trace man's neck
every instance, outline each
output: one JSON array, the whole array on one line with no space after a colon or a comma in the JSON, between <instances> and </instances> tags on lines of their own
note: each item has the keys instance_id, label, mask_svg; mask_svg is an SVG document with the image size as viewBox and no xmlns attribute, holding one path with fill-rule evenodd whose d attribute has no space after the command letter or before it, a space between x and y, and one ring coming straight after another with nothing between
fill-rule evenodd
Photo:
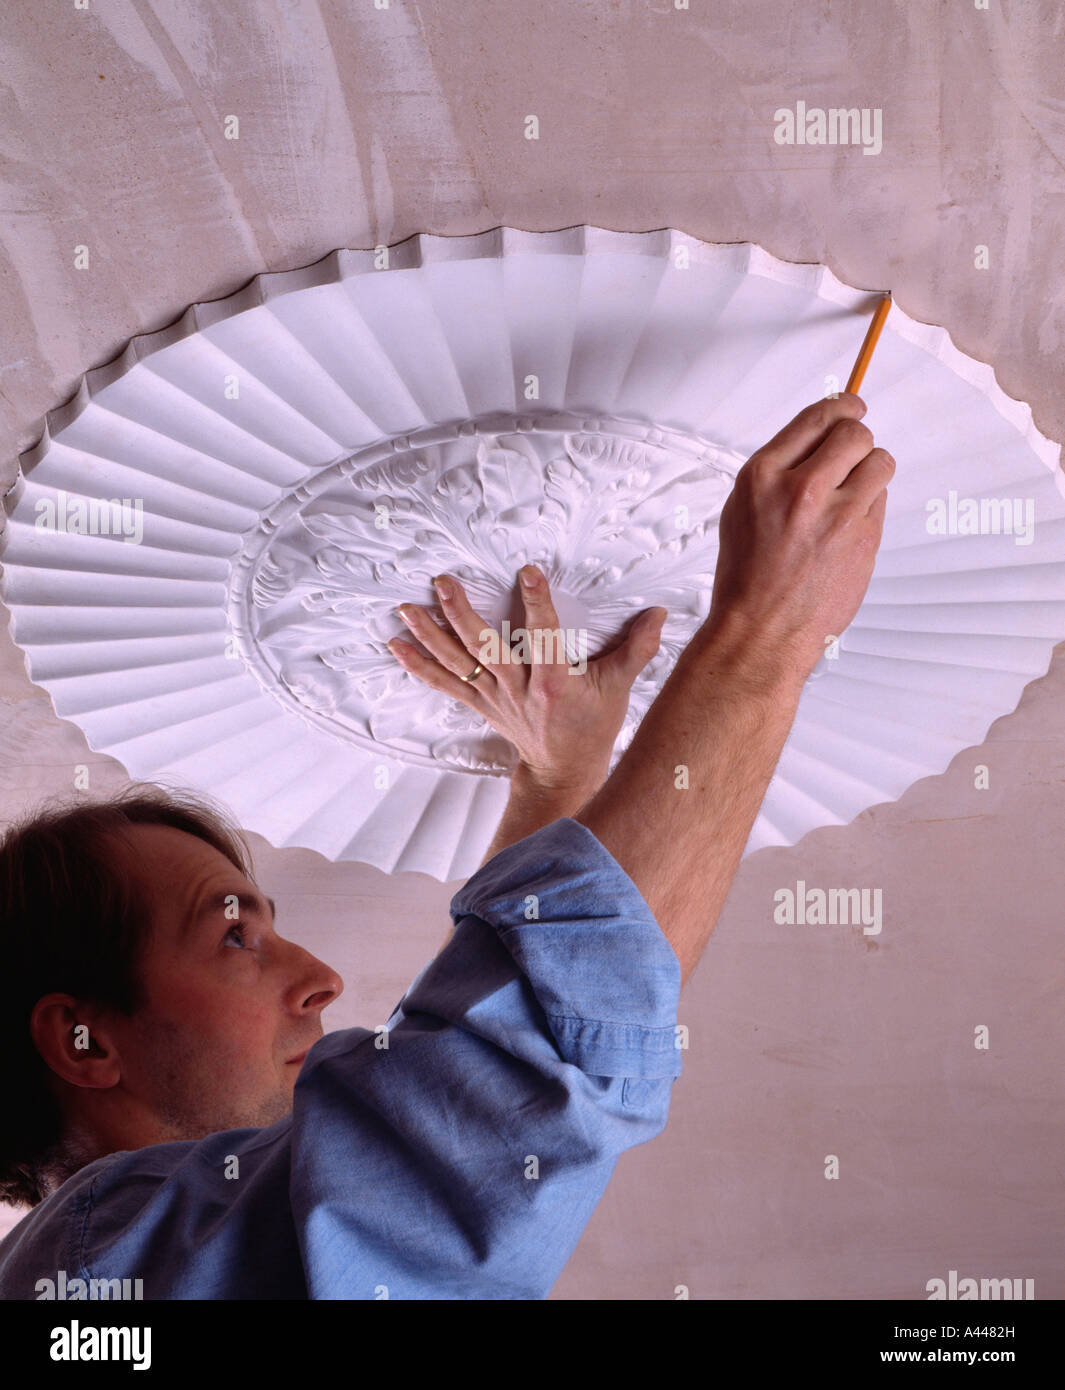
<instances>
[{"instance_id":1,"label":"man's neck","mask_svg":"<svg viewBox=\"0 0 1065 1390\"><path fill-rule=\"evenodd\" d=\"M60 1142L49 1151L38 1170L38 1182L44 1197L50 1196L81 1169L97 1159L106 1156L106 1150L88 1136L78 1131L67 1131Z\"/></svg>"}]
</instances>

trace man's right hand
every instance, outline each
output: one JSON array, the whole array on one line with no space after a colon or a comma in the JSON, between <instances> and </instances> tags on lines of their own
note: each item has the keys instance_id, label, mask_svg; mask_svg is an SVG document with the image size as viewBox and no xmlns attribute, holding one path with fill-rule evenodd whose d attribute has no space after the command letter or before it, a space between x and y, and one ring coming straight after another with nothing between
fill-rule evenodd
<instances>
[{"instance_id":1,"label":"man's right hand","mask_svg":"<svg viewBox=\"0 0 1065 1390\"><path fill-rule=\"evenodd\" d=\"M846 394L810 405L744 465L721 514L719 554L710 614L683 652L614 771L592 799L572 817L592 832L636 884L678 957L682 981L689 978L718 917L795 716L804 681L825 650L826 639L843 633L866 593L880 539L894 459L872 445L872 434L859 420L866 407L858 397Z\"/></svg>"},{"instance_id":2,"label":"man's right hand","mask_svg":"<svg viewBox=\"0 0 1065 1390\"><path fill-rule=\"evenodd\" d=\"M804 681L824 653L829 639L840 636L856 614L868 587L882 533L888 484L895 471L895 460L884 449L873 447L873 434L860 420L867 408L857 395L843 394L808 406L748 460L739 473L719 520L720 547L710 612L704 626L709 631L725 629L743 641L753 639L769 661L784 664Z\"/></svg>"}]
</instances>

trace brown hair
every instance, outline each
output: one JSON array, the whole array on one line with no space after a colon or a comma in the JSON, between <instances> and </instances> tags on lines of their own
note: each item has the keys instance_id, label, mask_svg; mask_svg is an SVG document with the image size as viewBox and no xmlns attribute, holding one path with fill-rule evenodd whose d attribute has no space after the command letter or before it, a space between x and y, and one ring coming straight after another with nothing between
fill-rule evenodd
<instances>
[{"instance_id":1,"label":"brown hair","mask_svg":"<svg viewBox=\"0 0 1065 1390\"><path fill-rule=\"evenodd\" d=\"M0 840L0 1055L4 1058L5 1093L0 1109L0 1202L35 1205L73 1168L63 1149L63 1116L46 1080L48 1068L33 1043L28 1024L36 1002L45 994L60 991L132 1017L143 1004L140 968L152 936L153 922L140 894L115 861L114 842L130 824L156 824L180 829L209 843L252 880L251 852L239 828L220 805L183 789L167 790L150 783L133 783L107 799L63 805L50 802L11 825Z\"/></svg>"}]
</instances>

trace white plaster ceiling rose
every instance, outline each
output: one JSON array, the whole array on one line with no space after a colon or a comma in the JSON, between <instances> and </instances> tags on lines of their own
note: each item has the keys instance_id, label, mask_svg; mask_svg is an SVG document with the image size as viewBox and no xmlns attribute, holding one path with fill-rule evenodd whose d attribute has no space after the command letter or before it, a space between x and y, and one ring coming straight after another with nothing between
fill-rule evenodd
<instances>
[{"instance_id":1,"label":"white plaster ceiling rose","mask_svg":"<svg viewBox=\"0 0 1065 1390\"><path fill-rule=\"evenodd\" d=\"M407 632L394 610L404 600L427 605L442 622L430 579L453 572L488 623L522 625L516 570L537 562L550 580L563 629L586 634L589 659L640 609L668 607L660 653L636 682L615 762L710 606L720 511L742 462L804 406L846 380L876 297L840 283L825 266L781 262L754 244L705 244L674 230L627 234L584 225L546 234L501 227L469 238L422 235L379 251L338 250L306 269L261 275L228 299L194 305L168 329L134 338L117 359L88 373L74 399L53 413L6 500L3 591L32 678L98 750L119 759L133 777L200 788L226 801L243 824L276 843L453 881L477 868L504 807L514 750L464 706L432 691L397 665L385 642ZM850 819L945 766L1015 705L1065 635L1065 494L1057 446L1035 429L1028 406L1002 393L991 368L957 351L945 330L912 320L895 304L863 385L869 427L897 461L874 579L837 652L814 670L745 853Z\"/></svg>"}]
</instances>

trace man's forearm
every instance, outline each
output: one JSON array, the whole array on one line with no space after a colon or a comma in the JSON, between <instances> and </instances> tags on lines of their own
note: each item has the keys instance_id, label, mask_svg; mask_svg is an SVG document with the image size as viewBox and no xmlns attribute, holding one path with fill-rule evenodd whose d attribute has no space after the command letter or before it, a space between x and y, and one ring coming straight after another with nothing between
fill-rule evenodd
<instances>
[{"instance_id":1,"label":"man's forearm","mask_svg":"<svg viewBox=\"0 0 1065 1390\"><path fill-rule=\"evenodd\" d=\"M511 779L509 800L493 840L482 862L482 866L502 850L558 819L573 816L601 786L609 763L601 766L597 760L594 767L583 770L579 779L568 785L549 785L531 775L523 765L519 765Z\"/></svg>"},{"instance_id":2,"label":"man's forearm","mask_svg":"<svg viewBox=\"0 0 1065 1390\"><path fill-rule=\"evenodd\" d=\"M794 665L776 661L737 630L721 625L710 631L705 625L691 640L612 775L580 810L569 814L592 831L638 887L679 959L684 982L690 977L722 909L751 829L792 724L805 677Z\"/></svg>"}]
</instances>

